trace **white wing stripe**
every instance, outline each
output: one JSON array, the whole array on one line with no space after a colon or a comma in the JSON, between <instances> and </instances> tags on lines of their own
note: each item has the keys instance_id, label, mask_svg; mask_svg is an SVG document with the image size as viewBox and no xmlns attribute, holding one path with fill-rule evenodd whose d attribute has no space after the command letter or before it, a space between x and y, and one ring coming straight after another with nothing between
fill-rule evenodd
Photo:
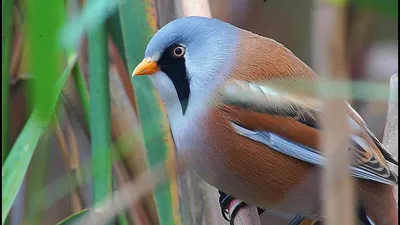
<instances>
[{"instance_id":1,"label":"white wing stripe","mask_svg":"<svg viewBox=\"0 0 400 225\"><path fill-rule=\"evenodd\" d=\"M323 167L325 163L325 157L317 152L313 149L306 146L300 144L294 143L273 133L268 132L254 131L249 130L238 125L234 123L232 123L233 128L241 135L253 140L264 144L277 151L281 153L315 165ZM388 184L396 184L375 174L363 169L352 166L349 166L351 171L352 175L359 178L372 180L383 183Z\"/></svg>"}]
</instances>

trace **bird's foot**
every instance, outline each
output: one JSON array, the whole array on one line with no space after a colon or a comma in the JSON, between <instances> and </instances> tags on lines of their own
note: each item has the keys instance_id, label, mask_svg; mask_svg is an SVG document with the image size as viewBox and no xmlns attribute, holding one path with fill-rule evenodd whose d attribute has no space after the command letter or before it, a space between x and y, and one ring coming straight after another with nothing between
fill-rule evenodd
<instances>
[{"instance_id":1,"label":"bird's foot","mask_svg":"<svg viewBox=\"0 0 400 225\"><path fill-rule=\"evenodd\" d=\"M221 191L219 191L220 197L219 196L219 201L221 209L221 212L224 218L232 225L233 225L234 218L241 208L247 205L245 202L241 201L240 200L235 202L234 205L231 206L232 201L236 199L235 197L228 195ZM261 208L257 208L258 210L258 214L261 215L264 211L265 210Z\"/></svg>"}]
</instances>

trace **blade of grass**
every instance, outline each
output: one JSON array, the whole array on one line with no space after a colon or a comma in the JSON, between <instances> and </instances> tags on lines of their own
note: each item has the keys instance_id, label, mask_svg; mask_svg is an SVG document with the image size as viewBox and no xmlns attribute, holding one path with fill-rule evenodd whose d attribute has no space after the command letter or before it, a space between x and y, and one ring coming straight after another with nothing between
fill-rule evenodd
<instances>
[{"instance_id":1,"label":"blade of grass","mask_svg":"<svg viewBox=\"0 0 400 225\"><path fill-rule=\"evenodd\" d=\"M93 193L94 205L104 199L111 190L112 185L111 174L111 162L110 141L111 135L109 84L109 78L108 74L109 70L108 51L108 40L104 23L103 23L89 29L88 38L88 47L89 53L88 58L89 64L90 100L90 124L91 138L92 160ZM96 0L90 0L89 2L96 2ZM96 155L102 156L97 158Z\"/></svg>"},{"instance_id":2,"label":"blade of grass","mask_svg":"<svg viewBox=\"0 0 400 225\"><path fill-rule=\"evenodd\" d=\"M143 131L147 153L147 159L150 169L158 162L167 160L175 157L172 139L169 129L169 125L163 109L160 105L161 102L150 81L147 77L137 77L132 80L136 98L137 110L139 116ZM133 71L134 67L142 60L145 48L149 40L156 29L156 20L155 15L154 2L150 0L133 0L129 1L119 1L119 8L122 31L128 67L129 71ZM155 198L159 220L160 224L180 224L178 200L176 180L172 180L155 189Z\"/></svg>"},{"instance_id":3,"label":"blade of grass","mask_svg":"<svg viewBox=\"0 0 400 225\"><path fill-rule=\"evenodd\" d=\"M2 0L2 166L9 150L9 112L10 82L10 60L11 56L10 52L12 43L12 24L14 0Z\"/></svg>"},{"instance_id":4,"label":"blade of grass","mask_svg":"<svg viewBox=\"0 0 400 225\"><path fill-rule=\"evenodd\" d=\"M57 81L57 76L61 71L61 49L59 48L58 37L64 16L64 1L52 1L42 0L32 1L26 0L26 7L27 19L26 17L29 45L26 46L29 47L31 51L31 60L32 72L34 79L33 93L34 99L34 103L37 107L38 119L46 120L53 112L51 105L49 102L56 92L54 85Z\"/></svg>"},{"instance_id":5,"label":"blade of grass","mask_svg":"<svg viewBox=\"0 0 400 225\"><path fill-rule=\"evenodd\" d=\"M3 225L6 218L19 190L37 144L39 140L52 118L52 114L48 113L46 118L39 117L37 108L36 107L15 143L8 156L2 168L2 223ZM52 96L49 97L48 107L51 112L54 112L58 98L71 70L77 59L76 55L70 56L70 58L67 66L55 86L55 91Z\"/></svg>"},{"instance_id":6,"label":"blade of grass","mask_svg":"<svg viewBox=\"0 0 400 225\"><path fill-rule=\"evenodd\" d=\"M61 221L56 224L57 225L70 225L74 224L74 222L78 221L80 219L87 214L88 214L89 210L88 209L85 209L81 210L81 211L71 215Z\"/></svg>"}]
</instances>

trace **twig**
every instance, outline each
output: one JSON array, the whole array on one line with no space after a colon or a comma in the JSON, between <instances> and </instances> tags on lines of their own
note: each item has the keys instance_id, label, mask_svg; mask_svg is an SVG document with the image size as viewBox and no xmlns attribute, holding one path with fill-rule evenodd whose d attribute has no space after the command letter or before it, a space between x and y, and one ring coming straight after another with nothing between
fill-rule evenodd
<instances>
[{"instance_id":1,"label":"twig","mask_svg":"<svg viewBox=\"0 0 400 225\"><path fill-rule=\"evenodd\" d=\"M393 154L396 159L398 159L398 96L398 72L397 74L392 75L390 81L390 93L388 101L388 106L386 123L384 133L383 140L383 144L389 152ZM398 185L394 186L395 190L396 203L398 204ZM394 164L389 166L395 171Z\"/></svg>"}]
</instances>

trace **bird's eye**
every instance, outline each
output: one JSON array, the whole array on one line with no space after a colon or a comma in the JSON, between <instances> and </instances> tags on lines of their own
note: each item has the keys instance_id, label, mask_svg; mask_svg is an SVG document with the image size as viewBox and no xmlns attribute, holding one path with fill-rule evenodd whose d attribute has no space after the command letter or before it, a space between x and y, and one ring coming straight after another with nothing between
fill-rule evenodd
<instances>
[{"instance_id":1,"label":"bird's eye","mask_svg":"<svg viewBox=\"0 0 400 225\"><path fill-rule=\"evenodd\" d=\"M183 57L185 53L185 48L182 46L178 46L174 48L173 49L173 56L176 57Z\"/></svg>"}]
</instances>

